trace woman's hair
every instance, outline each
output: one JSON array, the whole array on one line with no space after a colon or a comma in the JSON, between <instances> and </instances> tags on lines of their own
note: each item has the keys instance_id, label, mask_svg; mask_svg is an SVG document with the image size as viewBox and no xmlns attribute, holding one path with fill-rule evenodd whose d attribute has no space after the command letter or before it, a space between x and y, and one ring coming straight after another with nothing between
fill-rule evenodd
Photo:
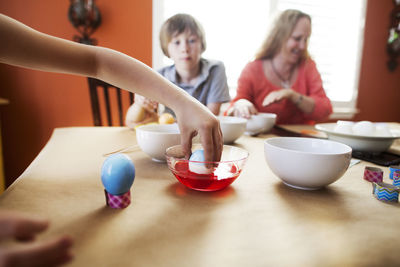
<instances>
[{"instance_id":1,"label":"woman's hair","mask_svg":"<svg viewBox=\"0 0 400 267\"><path fill-rule=\"evenodd\" d=\"M293 10L289 9L281 13L281 14L276 21L274 26L258 51L255 56L255 59L269 59L274 57L280 50L284 44L290 37L298 21L302 18L308 18L311 23L311 18L309 15L298 10ZM309 57L307 48L302 56L301 61Z\"/></svg>"},{"instance_id":2,"label":"woman's hair","mask_svg":"<svg viewBox=\"0 0 400 267\"><path fill-rule=\"evenodd\" d=\"M195 18L190 15L186 14L176 14L165 21L161 28L159 37L160 39L161 48L164 54L169 58L168 49L168 45L171 40L174 36L182 33L186 31L189 31L200 39L202 47L202 52L204 52L206 48L205 34L203 29L201 25Z\"/></svg>"}]
</instances>

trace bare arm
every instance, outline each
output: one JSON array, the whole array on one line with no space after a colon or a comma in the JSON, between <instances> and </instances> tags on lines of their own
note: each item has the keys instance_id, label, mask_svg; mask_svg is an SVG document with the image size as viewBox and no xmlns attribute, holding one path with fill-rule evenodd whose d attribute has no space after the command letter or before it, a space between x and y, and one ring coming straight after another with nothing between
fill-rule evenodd
<instances>
[{"instance_id":1,"label":"bare arm","mask_svg":"<svg viewBox=\"0 0 400 267\"><path fill-rule=\"evenodd\" d=\"M213 113L213 114L218 116L220 112L221 103L211 103L207 104L208 109Z\"/></svg>"},{"instance_id":2,"label":"bare arm","mask_svg":"<svg viewBox=\"0 0 400 267\"><path fill-rule=\"evenodd\" d=\"M58 38L41 33L19 22L4 15L0 15L0 35L2 39L0 43L0 62L38 70L74 74L98 78L119 87L142 95L171 107L176 113L182 137L181 141L188 157L190 153L191 139L196 133L200 134L201 141L204 147L206 160L219 160L222 150L222 137L218 121L208 109L181 89L168 81L141 62L131 57L111 49L80 44Z\"/></svg>"}]
</instances>

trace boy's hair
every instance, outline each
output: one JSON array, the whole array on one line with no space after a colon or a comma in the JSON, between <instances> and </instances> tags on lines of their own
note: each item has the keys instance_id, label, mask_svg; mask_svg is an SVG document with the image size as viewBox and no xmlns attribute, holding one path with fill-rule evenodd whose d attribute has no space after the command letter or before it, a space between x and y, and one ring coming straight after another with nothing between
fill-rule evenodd
<instances>
[{"instance_id":1,"label":"boy's hair","mask_svg":"<svg viewBox=\"0 0 400 267\"><path fill-rule=\"evenodd\" d=\"M168 45L171 40L174 36L182 33L188 30L193 34L197 36L200 40L202 48L202 52L204 52L206 48L205 34L203 29L201 25L195 18L190 15L186 14L176 14L165 21L161 28L159 37L160 39L161 48L165 56L169 57L168 50Z\"/></svg>"},{"instance_id":2,"label":"boy's hair","mask_svg":"<svg viewBox=\"0 0 400 267\"><path fill-rule=\"evenodd\" d=\"M285 11L280 15L276 21L274 26L259 50L256 54L255 59L269 59L274 57L278 53L285 43L289 38L295 27L297 23L300 19L305 17L311 21L311 17L309 15L298 10L292 10L290 9ZM300 60L303 60L309 57L308 50L306 49L304 54Z\"/></svg>"}]
</instances>

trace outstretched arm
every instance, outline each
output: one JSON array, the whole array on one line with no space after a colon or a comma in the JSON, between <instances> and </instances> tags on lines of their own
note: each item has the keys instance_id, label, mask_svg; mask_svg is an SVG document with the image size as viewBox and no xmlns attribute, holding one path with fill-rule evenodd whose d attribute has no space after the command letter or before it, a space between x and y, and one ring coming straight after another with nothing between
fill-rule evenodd
<instances>
[{"instance_id":1,"label":"outstretched arm","mask_svg":"<svg viewBox=\"0 0 400 267\"><path fill-rule=\"evenodd\" d=\"M137 60L114 50L101 47L88 46L41 33L19 22L4 15L0 15L0 35L3 39L0 43L0 62L28 68L46 71L81 75L97 78L121 88L140 94L172 108L176 114L181 132L181 142L188 157L190 153L191 139L195 134L199 133L205 152L206 161L219 160L222 152L222 136L218 121L212 113L199 102L182 90L165 79L149 67Z\"/></svg>"}]
</instances>

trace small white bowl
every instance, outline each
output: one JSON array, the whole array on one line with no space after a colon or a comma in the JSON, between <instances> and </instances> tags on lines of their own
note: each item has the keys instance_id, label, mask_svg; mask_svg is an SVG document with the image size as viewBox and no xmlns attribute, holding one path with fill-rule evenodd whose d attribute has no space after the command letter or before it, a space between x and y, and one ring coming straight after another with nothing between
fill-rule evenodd
<instances>
[{"instance_id":1,"label":"small white bowl","mask_svg":"<svg viewBox=\"0 0 400 267\"><path fill-rule=\"evenodd\" d=\"M227 116L220 116L218 117L220 124L221 130L223 135L223 139L225 144L230 144L234 142L237 139L244 134L245 130L246 130L247 120L243 118Z\"/></svg>"},{"instance_id":2,"label":"small white bowl","mask_svg":"<svg viewBox=\"0 0 400 267\"><path fill-rule=\"evenodd\" d=\"M351 158L352 149L348 145L333 141L314 138L294 137L277 137L266 139L264 143L264 152L266 161L273 173L281 179L288 186L300 189L309 190L315 190L330 184L339 179L345 172L349 166Z\"/></svg>"},{"instance_id":3,"label":"small white bowl","mask_svg":"<svg viewBox=\"0 0 400 267\"><path fill-rule=\"evenodd\" d=\"M246 134L251 135L256 135L264 132L268 132L275 124L276 120L276 114L270 113L259 113L255 115L252 115L250 119L247 122L246 130Z\"/></svg>"},{"instance_id":4,"label":"small white bowl","mask_svg":"<svg viewBox=\"0 0 400 267\"><path fill-rule=\"evenodd\" d=\"M165 153L166 149L169 147L180 144L181 139L178 125L176 124L151 124L140 126L136 128L136 136L137 142L142 151L149 155L154 161L161 162L166 162Z\"/></svg>"}]
</instances>

